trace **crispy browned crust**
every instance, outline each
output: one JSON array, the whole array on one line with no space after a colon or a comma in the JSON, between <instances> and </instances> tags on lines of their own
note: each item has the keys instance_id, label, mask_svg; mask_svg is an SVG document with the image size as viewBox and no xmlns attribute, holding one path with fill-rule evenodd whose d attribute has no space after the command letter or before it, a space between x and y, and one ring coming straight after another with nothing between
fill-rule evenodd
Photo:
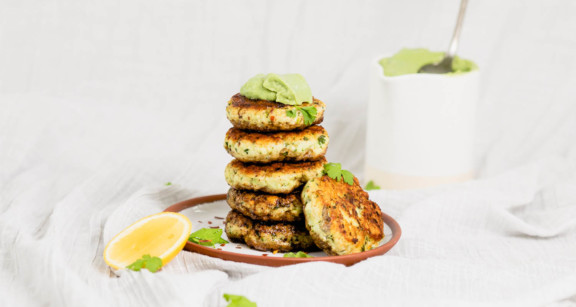
<instances>
[{"instance_id":1,"label":"crispy browned crust","mask_svg":"<svg viewBox=\"0 0 576 307\"><path fill-rule=\"evenodd\" d=\"M288 105L276 102L261 100L254 100L247 98L239 93L236 93L228 102L226 110L228 119L230 120L234 127L241 129L260 131L285 131L302 129L310 125L305 125L302 119L291 119L286 116L286 111L296 111L298 107L303 107L314 106L317 110L316 120L311 125L319 124L323 121L323 117L326 106L322 101L314 98L312 103L305 102L301 105ZM301 118L301 115L296 116Z\"/></svg>"},{"instance_id":2,"label":"crispy browned crust","mask_svg":"<svg viewBox=\"0 0 576 307\"><path fill-rule=\"evenodd\" d=\"M232 210L227 216L225 222L225 231L229 239L234 242L244 243L244 238L250 231L253 227L253 223L251 219L241 214L236 211Z\"/></svg>"},{"instance_id":3,"label":"crispy browned crust","mask_svg":"<svg viewBox=\"0 0 576 307\"><path fill-rule=\"evenodd\" d=\"M289 194L269 194L230 188L227 194L227 201L230 207L238 211L244 215L253 219L261 221L284 222L303 221L302 203L300 197L300 190Z\"/></svg>"},{"instance_id":4,"label":"crispy browned crust","mask_svg":"<svg viewBox=\"0 0 576 307\"><path fill-rule=\"evenodd\" d=\"M305 250L312 250L317 248L314 243L308 232L303 224L277 223L267 223L254 221L238 212L233 209L227 216L225 230L228 238L236 242L244 242L249 246L255 249L265 251L279 251L283 252Z\"/></svg>"},{"instance_id":5,"label":"crispy browned crust","mask_svg":"<svg viewBox=\"0 0 576 307\"><path fill-rule=\"evenodd\" d=\"M352 186L341 180L339 182L326 176L313 179L312 185L304 187L304 193L313 193L304 197L305 206L316 206L317 210L305 210L306 224L316 244L327 253L332 255L359 252L375 247L384 237L382 213L378 205L368 199L368 193L363 190L356 177ZM321 223L315 231L312 225L317 222ZM309 216L309 214L322 215L320 216Z\"/></svg>"}]
</instances>

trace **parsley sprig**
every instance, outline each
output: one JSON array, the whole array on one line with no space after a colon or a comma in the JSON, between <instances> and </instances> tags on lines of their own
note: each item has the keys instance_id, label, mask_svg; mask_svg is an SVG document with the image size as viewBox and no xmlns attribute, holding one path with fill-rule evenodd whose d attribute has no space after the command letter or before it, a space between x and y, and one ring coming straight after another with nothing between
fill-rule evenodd
<instances>
[{"instance_id":1,"label":"parsley sprig","mask_svg":"<svg viewBox=\"0 0 576 307\"><path fill-rule=\"evenodd\" d=\"M189 235L188 241L205 246L213 246L216 244L224 244L229 242L221 238L223 232L222 229L203 228Z\"/></svg>"},{"instance_id":2,"label":"parsley sprig","mask_svg":"<svg viewBox=\"0 0 576 307\"><path fill-rule=\"evenodd\" d=\"M257 307L256 303L251 301L247 298L244 296L224 293L223 296L225 300L229 303L226 307Z\"/></svg>"},{"instance_id":3,"label":"parsley sprig","mask_svg":"<svg viewBox=\"0 0 576 307\"><path fill-rule=\"evenodd\" d=\"M338 181L339 182L342 178L346 184L353 185L354 183L354 176L350 171L344 170L341 168L341 164L339 163L328 163L324 165L324 169L323 173L333 179Z\"/></svg>"},{"instance_id":4,"label":"parsley sprig","mask_svg":"<svg viewBox=\"0 0 576 307\"><path fill-rule=\"evenodd\" d=\"M381 189L381 187L377 185L371 180L366 184L365 189L366 190L377 190Z\"/></svg>"},{"instance_id":5,"label":"parsley sprig","mask_svg":"<svg viewBox=\"0 0 576 307\"><path fill-rule=\"evenodd\" d=\"M298 251L297 253L291 252L284 254L283 258L284 257L303 258L308 258L313 257L302 251Z\"/></svg>"},{"instance_id":6,"label":"parsley sprig","mask_svg":"<svg viewBox=\"0 0 576 307\"><path fill-rule=\"evenodd\" d=\"M158 257L152 257L148 254L142 256L142 257L126 267L129 269L135 271L139 271L143 268L147 268L150 272L154 273L158 271L162 266L162 260Z\"/></svg>"},{"instance_id":7,"label":"parsley sprig","mask_svg":"<svg viewBox=\"0 0 576 307\"><path fill-rule=\"evenodd\" d=\"M304 119L305 126L306 125L311 125L315 122L317 113L317 109L316 108L312 106L307 106L309 107L296 107L296 109L288 110L286 111L286 115L291 118L294 118L297 114L299 112L301 113Z\"/></svg>"}]
</instances>

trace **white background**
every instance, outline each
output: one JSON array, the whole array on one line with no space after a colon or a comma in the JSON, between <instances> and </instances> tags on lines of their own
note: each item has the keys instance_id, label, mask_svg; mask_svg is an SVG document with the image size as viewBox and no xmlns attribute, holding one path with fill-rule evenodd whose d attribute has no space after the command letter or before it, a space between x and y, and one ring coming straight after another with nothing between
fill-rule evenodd
<instances>
[{"instance_id":1,"label":"white background","mask_svg":"<svg viewBox=\"0 0 576 307\"><path fill-rule=\"evenodd\" d=\"M261 72L299 72L307 78L316 96L329 104L325 125L333 137L329 158L357 171L361 171L369 61L379 54L394 52L403 47L428 47L435 50L444 49L448 45L459 1L200 1L3 1L0 12L0 90L2 94L39 94L39 99L27 99L31 111L76 119L69 127L51 127L55 134L73 133L98 148L123 134L134 142L170 146L164 153L182 152L188 143L197 143L208 131L217 131L221 137L228 127L223 111L227 100L248 77ZM485 173L496 173L550 151L561 152L575 137L576 101L576 61L573 55L576 50L576 4L572 1L471 1L463 33L460 54L475 60L480 66L483 74L479 124L479 147L480 169ZM190 137L175 144L167 140L176 127L150 124L155 136L130 125L144 114L156 118L169 117L176 123L189 120ZM221 138L207 141L201 152L213 151L214 167L222 171L227 158L220 148ZM113 129L82 125L83 116L98 117L105 126L117 124ZM125 144L118 143L116 155L134 155ZM40 100L49 98L66 99L65 105L55 106ZM10 104L14 99L3 97L2 102ZM102 114L94 114L89 108L98 109ZM95 148L105 155L109 149ZM3 129L14 129L12 124Z\"/></svg>"},{"instance_id":2,"label":"white background","mask_svg":"<svg viewBox=\"0 0 576 307\"><path fill-rule=\"evenodd\" d=\"M173 277L168 270L154 277L131 274L110 283L101 258L103 228L113 232L145 213L152 213L189 196L226 192L223 170L230 158L221 145L229 125L224 110L227 101L251 75L264 72L299 72L307 78L315 96L327 103L324 125L331 137L327 158L362 176L369 62L377 55L392 53L404 47L447 48L459 3L453 0L367 1L64 1L0 0L0 270L0 294L13 303L45 303L77 305L88 297L97 303L119 302L137 304L157 296L124 290L140 280L158 286L152 279L203 281L206 288L195 294L199 301L216 302L227 278L204 271ZM507 199L510 206L529 204L547 183L528 185L522 181L561 180L574 177L576 130L576 2L570 0L540 1L471 0L465 22L459 54L477 61L482 73L476 159L481 181L469 184L477 191L463 198L470 201L486 194L479 186L491 186L503 193L479 202L491 204ZM494 271L481 271L473 279L486 286L482 295L454 295L455 283L466 284L468 270L479 270L480 254L468 250L451 254L473 259L460 270L451 268L449 249L428 266L429 249L409 249L410 238L420 242L427 230L417 228L419 217L408 214L408 205L422 204L419 192L401 194L377 192L374 197L391 203L380 205L406 225L416 225L386 262L374 262L374 267L392 264L398 275L372 276L364 286L379 293L393 285L408 285L390 300L405 303L428 284L415 282L429 276L444 276L443 288L424 292L421 303L458 300L461 304L522 298L522 293L534 293L533 289L551 289L541 303L573 297L556 274L543 278L546 272L568 272L574 265L575 237L559 239L554 263L534 267L502 284L487 277L519 261L508 257L513 244L503 238L501 255L493 259ZM259 281L266 285L266 276L254 275L238 284L239 290L270 304L273 298L249 289ZM556 212L560 220L545 216L546 225L560 226L547 237L574 230L568 211ZM155 205L123 215L125 219L115 224L111 222L121 208L133 208L141 197L156 199ZM565 206L575 206L573 189L565 188L552 197ZM178 191L158 192L168 180L178 186ZM258 271L241 267L234 279ZM295 296L284 292L285 304L296 305ZM221 278L213 285L197 274ZM530 259L551 259L552 254L539 254ZM373 303L375 296L363 296L362 303ZM542 250L538 238L530 250ZM412 264L436 269L417 271ZM289 278L291 272L267 273ZM176 261L197 259L187 254ZM365 276L361 268L355 268L358 278ZM521 283L531 276L540 282ZM301 293L310 303L315 296ZM437 244L450 243L445 236ZM458 185L453 193L464 193ZM322 266L320 272L334 272Z\"/></svg>"}]
</instances>

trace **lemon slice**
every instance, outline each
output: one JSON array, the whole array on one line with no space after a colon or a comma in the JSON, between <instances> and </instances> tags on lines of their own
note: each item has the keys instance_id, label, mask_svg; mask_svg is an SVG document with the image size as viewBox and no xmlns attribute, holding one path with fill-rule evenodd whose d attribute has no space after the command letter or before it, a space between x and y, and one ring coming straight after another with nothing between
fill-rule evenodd
<instances>
[{"instance_id":1,"label":"lemon slice","mask_svg":"<svg viewBox=\"0 0 576 307\"><path fill-rule=\"evenodd\" d=\"M173 259L183 248L191 232L192 226L191 221L185 216L181 214L172 212L163 212L142 218L119 233L106 245L103 256L106 263L114 269L123 269L146 254L161 258L163 266Z\"/></svg>"}]
</instances>

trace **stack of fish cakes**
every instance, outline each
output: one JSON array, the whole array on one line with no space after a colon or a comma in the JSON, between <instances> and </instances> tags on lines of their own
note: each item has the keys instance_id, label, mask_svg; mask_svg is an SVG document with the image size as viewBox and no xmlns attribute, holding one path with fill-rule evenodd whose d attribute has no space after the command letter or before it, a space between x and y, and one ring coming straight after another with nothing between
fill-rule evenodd
<instances>
[{"instance_id":1,"label":"stack of fish cakes","mask_svg":"<svg viewBox=\"0 0 576 307\"><path fill-rule=\"evenodd\" d=\"M325 155L329 141L328 135L324 128L318 125L322 122L326 104L314 98L312 103L305 102L300 105L290 105L264 100L254 100L237 93L230 99L226 110L228 118L234 127L227 132L224 147L235 159L228 164L225 170L226 180L231 187L227 195L227 202L233 210L227 215L225 231L230 240L237 242L245 242L248 246L260 250L282 251L307 250L317 248L305 226L301 195L302 186L311 179L322 176L323 168L326 162ZM303 109L312 107L315 109L315 119L306 118Z\"/></svg>"}]
</instances>

